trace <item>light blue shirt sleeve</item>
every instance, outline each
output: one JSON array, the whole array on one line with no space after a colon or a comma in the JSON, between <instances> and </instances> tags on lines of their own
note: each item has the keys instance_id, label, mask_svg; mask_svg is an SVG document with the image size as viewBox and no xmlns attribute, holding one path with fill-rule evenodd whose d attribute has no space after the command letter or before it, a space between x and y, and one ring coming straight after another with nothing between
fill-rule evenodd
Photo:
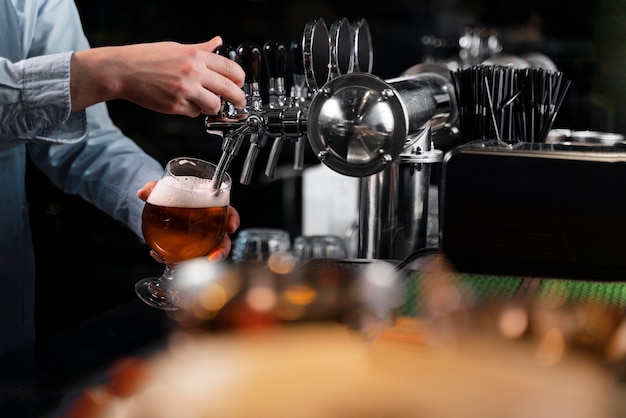
<instances>
[{"instance_id":1,"label":"light blue shirt sleeve","mask_svg":"<svg viewBox=\"0 0 626 418\"><path fill-rule=\"evenodd\" d=\"M89 48L89 44L83 32L79 15L73 0L1 0L0 5L0 26L2 33L0 37L0 150L31 141L48 141L62 143L71 143L82 139L86 135L87 125L85 112L70 113L71 99L69 86L70 78L70 61L73 51Z\"/></svg>"},{"instance_id":2,"label":"light blue shirt sleeve","mask_svg":"<svg viewBox=\"0 0 626 418\"><path fill-rule=\"evenodd\" d=\"M87 130L87 119L84 111L70 113L71 106L70 87L70 61L72 52L65 52L26 59L13 63L0 57L0 129L0 149L31 141L39 141L61 143L71 143L83 139Z\"/></svg>"},{"instance_id":3,"label":"light blue shirt sleeve","mask_svg":"<svg viewBox=\"0 0 626 418\"><path fill-rule=\"evenodd\" d=\"M162 165L143 152L137 144L125 136L111 121L104 103L87 108L88 132L84 139L72 144L27 143L31 159L37 167L45 173L52 182L67 193L77 194L117 220L125 224L141 238L141 214L144 204L136 195L137 190L144 186L149 180L158 180L164 171Z\"/></svg>"},{"instance_id":4,"label":"light blue shirt sleeve","mask_svg":"<svg viewBox=\"0 0 626 418\"><path fill-rule=\"evenodd\" d=\"M143 151L133 140L125 136L111 121L105 104L101 103L80 112L71 112L70 77L70 60L73 52L89 48L75 4L70 0L0 0L0 26L2 33L0 40L0 151L24 144L28 149L31 160L54 184L67 193L76 194L123 223L141 237L141 213L144 203L135 194L148 180L159 180L163 170L162 165Z\"/></svg>"}]
</instances>

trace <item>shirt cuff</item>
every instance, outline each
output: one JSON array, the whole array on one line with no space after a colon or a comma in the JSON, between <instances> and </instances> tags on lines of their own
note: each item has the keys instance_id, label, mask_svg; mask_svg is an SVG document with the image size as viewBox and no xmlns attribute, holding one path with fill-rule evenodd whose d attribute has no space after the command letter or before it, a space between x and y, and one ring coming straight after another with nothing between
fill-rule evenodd
<instances>
[{"instance_id":1,"label":"shirt cuff","mask_svg":"<svg viewBox=\"0 0 626 418\"><path fill-rule=\"evenodd\" d=\"M27 140L60 143L71 143L83 139L87 131L86 111L71 112L70 77L70 62L73 52L64 52L25 60L24 75L23 105L33 128L21 138Z\"/></svg>"}]
</instances>

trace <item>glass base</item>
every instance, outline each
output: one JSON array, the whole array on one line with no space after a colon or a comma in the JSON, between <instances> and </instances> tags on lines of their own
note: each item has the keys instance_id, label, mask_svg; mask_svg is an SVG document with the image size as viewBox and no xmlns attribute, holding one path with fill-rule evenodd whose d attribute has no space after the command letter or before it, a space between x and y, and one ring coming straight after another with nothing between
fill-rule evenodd
<instances>
[{"instance_id":1,"label":"glass base","mask_svg":"<svg viewBox=\"0 0 626 418\"><path fill-rule=\"evenodd\" d=\"M176 293L170 290L165 289L160 286L157 278L145 278L136 283L135 288L135 292L142 301L151 306L163 310L171 311L181 309L178 305L179 299Z\"/></svg>"}]
</instances>

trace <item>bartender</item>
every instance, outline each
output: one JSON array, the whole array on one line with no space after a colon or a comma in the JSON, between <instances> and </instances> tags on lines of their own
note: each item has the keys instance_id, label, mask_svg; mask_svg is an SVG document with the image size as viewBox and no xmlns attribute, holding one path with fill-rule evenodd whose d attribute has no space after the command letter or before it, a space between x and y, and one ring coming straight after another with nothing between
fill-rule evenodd
<instances>
[{"instance_id":1,"label":"bartender","mask_svg":"<svg viewBox=\"0 0 626 418\"><path fill-rule=\"evenodd\" d=\"M243 87L245 72L233 61L213 53L222 43L221 37L216 37L205 43L190 45L168 42L90 49L74 1L68 0L26 2L14 0L0 0L0 151L0 214L0 318L0 357L14 350L35 343L35 264L28 210L25 177L27 156L56 185L65 192L78 195L129 228L141 237L141 212L152 181L157 180L164 170L161 164L144 152L115 126L108 115L105 100L124 99L157 112L195 117L201 114L216 114L221 107L220 96L239 107L245 106ZM227 235L220 247L209 257L214 260L224 259L230 250L230 240ZM228 233L233 233L239 225L239 215L231 208ZM57 280L55 272L50 272L50 279ZM69 260L59 260L60 265Z\"/></svg>"}]
</instances>

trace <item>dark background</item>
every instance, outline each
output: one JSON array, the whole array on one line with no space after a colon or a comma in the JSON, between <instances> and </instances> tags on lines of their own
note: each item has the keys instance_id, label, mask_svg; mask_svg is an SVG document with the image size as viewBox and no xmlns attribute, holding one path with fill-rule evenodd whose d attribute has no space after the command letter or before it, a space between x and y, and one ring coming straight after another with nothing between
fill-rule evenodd
<instances>
[{"instance_id":1,"label":"dark background","mask_svg":"<svg viewBox=\"0 0 626 418\"><path fill-rule=\"evenodd\" d=\"M312 18L323 18L327 25L342 16L351 21L365 17L371 29L374 54L373 73L385 79L397 76L413 65L431 60L458 57L457 40L467 26L497 30L505 53L542 52L551 58L572 84L554 127L626 133L626 121L622 121L626 91L623 73L626 51L626 31L622 23L626 17L626 3L613 0L588 2L523 0L454 0L320 1L310 2L257 0L221 4L219 8L212 2L149 0L111 0L107 1L77 0L85 31L93 46L110 45L166 40L200 43L218 34L234 46L246 40L261 45L272 38L289 42L301 39L305 24ZM38 327L41 336L49 335L83 319L134 297L133 282L147 275L160 273L162 267L149 256L147 247L125 228L75 197L61 194L36 171L31 169L28 180L37 192L31 194L33 224L38 261L37 307ZM301 192L300 173L293 170L293 145L287 145L282 155L279 169L273 180L262 175L269 146L262 152L250 185L234 184L232 203L241 213L242 227L277 227L287 229L293 237L299 234L301 221ZM204 120L157 114L123 101L113 101L108 104L113 119L123 131L164 164L170 158L184 153L218 161L222 141L204 132ZM246 152L243 147L229 171L238 179ZM439 39L443 46L437 49L423 42L425 35ZM306 165L319 163L308 149L305 161Z\"/></svg>"}]
</instances>

